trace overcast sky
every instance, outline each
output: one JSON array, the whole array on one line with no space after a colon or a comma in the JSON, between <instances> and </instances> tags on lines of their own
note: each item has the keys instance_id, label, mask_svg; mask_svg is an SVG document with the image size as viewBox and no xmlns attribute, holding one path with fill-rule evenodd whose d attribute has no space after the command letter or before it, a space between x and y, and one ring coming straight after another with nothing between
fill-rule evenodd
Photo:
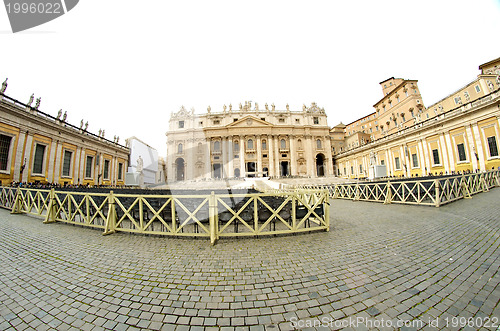
<instances>
[{"instance_id":1,"label":"overcast sky","mask_svg":"<svg viewBox=\"0 0 500 331\"><path fill-rule=\"evenodd\" d=\"M163 157L166 153L166 131L171 112L178 111L181 105L202 114L210 104L212 111L221 111L224 104L232 103L235 108L246 100L257 101L262 109L266 102L284 110L288 102L292 110L301 110L303 104L315 102L326 110L330 126L351 122L373 111L373 105L383 96L378 83L390 77L417 79L425 105L430 105L476 78L479 65L500 56L498 33L500 29L500 0L366 1L178 1L80 0L79 4L65 15L45 24L20 33L12 34L4 6L0 8L0 81L8 77L7 94L26 103L32 93L42 98L40 109L55 116L60 108L68 112L68 121L78 126L81 119L89 122L89 130L97 133L100 128L106 129L106 138L136 136L157 149Z\"/></svg>"}]
</instances>

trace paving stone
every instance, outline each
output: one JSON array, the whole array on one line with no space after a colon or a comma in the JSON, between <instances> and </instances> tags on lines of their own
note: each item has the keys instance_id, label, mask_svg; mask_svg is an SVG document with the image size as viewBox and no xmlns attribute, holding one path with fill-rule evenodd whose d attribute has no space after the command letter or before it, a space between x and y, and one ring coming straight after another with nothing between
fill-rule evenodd
<instances>
[{"instance_id":1,"label":"paving stone","mask_svg":"<svg viewBox=\"0 0 500 331\"><path fill-rule=\"evenodd\" d=\"M222 239L213 247L205 240L195 240L131 235L119 233L103 237L100 231L58 223L43 224L40 219L21 215L14 215L0 208L0 329L37 330L62 329L95 330L109 329L122 330L151 329L178 330L290 330L290 319L306 320L312 318L330 317L333 321L351 318L427 320L438 317L443 324L446 317L499 317L500 278L496 275L500 267L499 217L500 213L500 189L493 190L437 208L393 204L389 205L343 200L331 200L331 230L327 232L282 237Z\"/></svg>"}]
</instances>

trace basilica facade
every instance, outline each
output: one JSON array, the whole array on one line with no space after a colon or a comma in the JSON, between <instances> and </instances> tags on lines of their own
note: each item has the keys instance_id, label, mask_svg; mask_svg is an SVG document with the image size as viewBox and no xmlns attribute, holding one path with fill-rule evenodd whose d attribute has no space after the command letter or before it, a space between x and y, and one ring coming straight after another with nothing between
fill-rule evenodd
<instances>
[{"instance_id":1,"label":"basilica facade","mask_svg":"<svg viewBox=\"0 0 500 331\"><path fill-rule=\"evenodd\" d=\"M171 181L198 179L256 177L265 176L276 177L299 176L324 176L333 175L332 146L327 118L324 110L314 102L308 107L304 105L301 110L291 110L288 105L283 109L278 109L273 105L260 109L257 103L246 102L234 110L231 104L218 111L213 111L209 106L206 113L197 115L192 108L189 112L182 106L179 111L172 114L169 123L169 129L166 134L168 151L166 163L167 169L167 178Z\"/></svg>"}]
</instances>

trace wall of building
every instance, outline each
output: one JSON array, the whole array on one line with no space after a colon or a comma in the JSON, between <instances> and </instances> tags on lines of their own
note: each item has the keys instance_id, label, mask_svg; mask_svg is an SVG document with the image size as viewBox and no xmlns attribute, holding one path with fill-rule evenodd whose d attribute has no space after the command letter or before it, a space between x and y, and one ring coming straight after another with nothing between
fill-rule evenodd
<instances>
[{"instance_id":1,"label":"wall of building","mask_svg":"<svg viewBox=\"0 0 500 331\"><path fill-rule=\"evenodd\" d=\"M108 140L30 107L7 96L0 96L0 139L4 139L0 149L0 159L7 160L4 164L0 165L0 180L3 185L9 185L12 181L27 182L54 183L58 184L123 185L125 177L129 149L116 143ZM10 144L5 144L6 140L10 140Z\"/></svg>"}]
</instances>

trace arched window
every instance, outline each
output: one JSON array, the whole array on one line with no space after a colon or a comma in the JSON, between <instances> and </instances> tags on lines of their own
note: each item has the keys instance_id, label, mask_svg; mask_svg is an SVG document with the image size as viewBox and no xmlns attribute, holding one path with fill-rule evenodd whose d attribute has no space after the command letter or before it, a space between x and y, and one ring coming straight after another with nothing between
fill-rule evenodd
<instances>
[{"instance_id":1,"label":"arched window","mask_svg":"<svg viewBox=\"0 0 500 331\"><path fill-rule=\"evenodd\" d=\"M317 149L321 149L322 147L322 143L320 139L317 139L316 143L317 141Z\"/></svg>"},{"instance_id":2,"label":"arched window","mask_svg":"<svg viewBox=\"0 0 500 331\"><path fill-rule=\"evenodd\" d=\"M233 149L235 152L239 152L239 142L237 141L236 140L233 144Z\"/></svg>"},{"instance_id":3,"label":"arched window","mask_svg":"<svg viewBox=\"0 0 500 331\"><path fill-rule=\"evenodd\" d=\"M178 145L178 152L180 155L183 151L183 144L181 143L179 144Z\"/></svg>"},{"instance_id":4,"label":"arched window","mask_svg":"<svg viewBox=\"0 0 500 331\"><path fill-rule=\"evenodd\" d=\"M298 149L301 150L303 149L302 145L302 141L300 138L298 141Z\"/></svg>"},{"instance_id":5,"label":"arched window","mask_svg":"<svg viewBox=\"0 0 500 331\"><path fill-rule=\"evenodd\" d=\"M219 141L215 141L214 144L214 151L220 151L220 143Z\"/></svg>"},{"instance_id":6,"label":"arched window","mask_svg":"<svg viewBox=\"0 0 500 331\"><path fill-rule=\"evenodd\" d=\"M251 139L249 139L247 143L247 147L248 149L252 149L254 148L253 145L253 140Z\"/></svg>"},{"instance_id":7,"label":"arched window","mask_svg":"<svg viewBox=\"0 0 500 331\"><path fill-rule=\"evenodd\" d=\"M198 153L202 153L202 143L200 143L202 142L198 143Z\"/></svg>"},{"instance_id":8,"label":"arched window","mask_svg":"<svg viewBox=\"0 0 500 331\"><path fill-rule=\"evenodd\" d=\"M285 139L281 139L280 143L281 149L286 149L286 143Z\"/></svg>"},{"instance_id":9,"label":"arched window","mask_svg":"<svg viewBox=\"0 0 500 331\"><path fill-rule=\"evenodd\" d=\"M262 143L262 148L263 150L267 150L267 144L266 140L263 140Z\"/></svg>"}]
</instances>

